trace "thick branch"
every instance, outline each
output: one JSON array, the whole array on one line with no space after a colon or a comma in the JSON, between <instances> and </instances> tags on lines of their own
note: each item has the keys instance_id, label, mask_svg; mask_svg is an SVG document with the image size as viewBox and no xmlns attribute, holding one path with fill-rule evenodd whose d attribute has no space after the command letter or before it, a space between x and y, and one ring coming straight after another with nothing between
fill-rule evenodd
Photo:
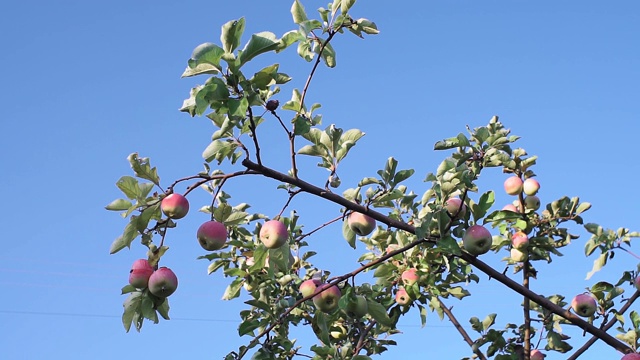
<instances>
[{"instance_id":1,"label":"thick branch","mask_svg":"<svg viewBox=\"0 0 640 360\"><path fill-rule=\"evenodd\" d=\"M449 319L454 326L462 336L465 341L469 346L473 348L474 343L466 331L461 325L456 318L449 307L448 309L439 297L438 301L442 310ZM487 360L483 353L478 349L473 352L482 360Z\"/></svg>"},{"instance_id":2,"label":"thick branch","mask_svg":"<svg viewBox=\"0 0 640 360\"><path fill-rule=\"evenodd\" d=\"M595 336L622 353L632 353L632 349L604 331L595 327L569 311L553 303L546 298L531 291L472 255L463 251L459 257L490 277L495 279L509 288L554 313L564 318L573 324ZM350 210L364 213L375 219L392 227L415 234L415 228L407 223L390 218L380 213L358 204L352 202L334 193L329 192L304 181L287 175L245 159L242 164L249 169L260 173L267 177L296 186L304 191L343 206ZM415 246L428 240L422 239L410 244ZM352 276L339 277L339 282ZM353 276L363 270L353 272ZM388 258L384 256L377 260Z\"/></svg>"},{"instance_id":3,"label":"thick branch","mask_svg":"<svg viewBox=\"0 0 640 360\"><path fill-rule=\"evenodd\" d=\"M573 354L567 360L575 360L593 345L598 339L596 336L592 336L588 341ZM631 306L640 296L640 290L637 290L627 301L620 309L617 313L621 315L625 313ZM607 331L617 323L617 318L614 316L602 329L603 331Z\"/></svg>"}]
</instances>

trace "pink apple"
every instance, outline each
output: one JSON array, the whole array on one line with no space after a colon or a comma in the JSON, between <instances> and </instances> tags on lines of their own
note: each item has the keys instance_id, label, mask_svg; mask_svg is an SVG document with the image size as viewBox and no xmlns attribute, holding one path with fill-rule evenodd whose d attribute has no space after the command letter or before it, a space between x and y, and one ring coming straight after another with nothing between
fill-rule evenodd
<instances>
[{"instance_id":1,"label":"pink apple","mask_svg":"<svg viewBox=\"0 0 640 360\"><path fill-rule=\"evenodd\" d=\"M518 262L524 262L528 257L528 253L526 249L524 249L520 250L516 248L512 248L510 251L510 256L513 261Z\"/></svg>"},{"instance_id":2,"label":"pink apple","mask_svg":"<svg viewBox=\"0 0 640 360\"><path fill-rule=\"evenodd\" d=\"M511 238L513 247L520 250L524 249L528 246L529 242L528 235L521 231L517 231L517 232L513 234Z\"/></svg>"},{"instance_id":3,"label":"pink apple","mask_svg":"<svg viewBox=\"0 0 640 360\"><path fill-rule=\"evenodd\" d=\"M533 210L538 210L540 207L540 199L536 196L532 195L534 196L526 196L524 199L524 204L526 209Z\"/></svg>"},{"instance_id":4,"label":"pink apple","mask_svg":"<svg viewBox=\"0 0 640 360\"><path fill-rule=\"evenodd\" d=\"M464 218L464 217L466 213L466 206L462 201L461 199L457 198L450 198L445 202L444 206L450 215L453 216L457 214L457 218Z\"/></svg>"},{"instance_id":5,"label":"pink apple","mask_svg":"<svg viewBox=\"0 0 640 360\"><path fill-rule=\"evenodd\" d=\"M479 255L487 253L490 249L492 244L492 237L489 231L484 227L480 225L471 225L466 231L463 237L463 245L464 249L473 255Z\"/></svg>"},{"instance_id":6,"label":"pink apple","mask_svg":"<svg viewBox=\"0 0 640 360\"><path fill-rule=\"evenodd\" d=\"M417 274L417 269L413 268L412 268L405 270L401 275L401 279L402 283L406 286L411 286L417 282L419 278Z\"/></svg>"},{"instance_id":7,"label":"pink apple","mask_svg":"<svg viewBox=\"0 0 640 360\"><path fill-rule=\"evenodd\" d=\"M322 284L316 289L318 294L313 297L313 302L316 307L321 311L326 313L330 313L334 311L338 308L341 295L341 291L336 285Z\"/></svg>"},{"instance_id":8,"label":"pink apple","mask_svg":"<svg viewBox=\"0 0 640 360\"><path fill-rule=\"evenodd\" d=\"M348 225L353 232L360 236L366 236L370 234L375 229L376 223L374 219L367 215L360 213L356 212L352 212L348 217Z\"/></svg>"},{"instance_id":9,"label":"pink apple","mask_svg":"<svg viewBox=\"0 0 640 360\"><path fill-rule=\"evenodd\" d=\"M519 212L517 207L516 206L512 204L507 204L509 205L505 205L502 209L504 211Z\"/></svg>"},{"instance_id":10,"label":"pink apple","mask_svg":"<svg viewBox=\"0 0 640 360\"><path fill-rule=\"evenodd\" d=\"M532 349L530 353L530 359L533 360L545 360L543 359L547 356L540 351L536 349Z\"/></svg>"},{"instance_id":11,"label":"pink apple","mask_svg":"<svg viewBox=\"0 0 640 360\"><path fill-rule=\"evenodd\" d=\"M149 290L153 295L163 298L168 297L176 291L178 285L178 281L177 277L174 272L170 269L166 267L160 267L150 276L148 284Z\"/></svg>"},{"instance_id":12,"label":"pink apple","mask_svg":"<svg viewBox=\"0 0 640 360\"><path fill-rule=\"evenodd\" d=\"M140 260L135 260L130 271L129 280L129 284L137 288L146 288L148 284L149 278L152 274L154 270L150 265L146 259L138 259Z\"/></svg>"},{"instance_id":13,"label":"pink apple","mask_svg":"<svg viewBox=\"0 0 640 360\"><path fill-rule=\"evenodd\" d=\"M640 290L640 275L636 277L634 281L634 285L637 290Z\"/></svg>"},{"instance_id":14,"label":"pink apple","mask_svg":"<svg viewBox=\"0 0 640 360\"><path fill-rule=\"evenodd\" d=\"M178 219L182 218L186 216L189 210L189 203L187 199L182 195L175 193L173 193L164 198L161 203L161 209L164 214L168 217L174 219Z\"/></svg>"},{"instance_id":15,"label":"pink apple","mask_svg":"<svg viewBox=\"0 0 640 360\"><path fill-rule=\"evenodd\" d=\"M590 317L595 314L597 308L597 304L596 300L592 295L587 293L583 293L575 296L571 302L571 306L574 312L578 315L584 317Z\"/></svg>"},{"instance_id":16,"label":"pink apple","mask_svg":"<svg viewBox=\"0 0 640 360\"><path fill-rule=\"evenodd\" d=\"M214 221L207 221L200 226L197 231L197 237L198 241L202 248L208 251L212 251L217 250L223 247L227 239L227 230L225 226L221 223Z\"/></svg>"},{"instance_id":17,"label":"pink apple","mask_svg":"<svg viewBox=\"0 0 640 360\"><path fill-rule=\"evenodd\" d=\"M260 230L259 236L260 240L267 248L272 249L279 248L289 241L289 235L287 229L284 223L278 220L270 220L263 224Z\"/></svg>"},{"instance_id":18,"label":"pink apple","mask_svg":"<svg viewBox=\"0 0 640 360\"><path fill-rule=\"evenodd\" d=\"M302 282L299 287L299 290L303 297L306 297L311 295L315 293L318 286L322 284L320 280L314 279L309 279Z\"/></svg>"},{"instance_id":19,"label":"pink apple","mask_svg":"<svg viewBox=\"0 0 640 360\"><path fill-rule=\"evenodd\" d=\"M411 299L410 297L404 288L400 287L397 291L395 296L395 300L397 304L402 305L407 305L411 303Z\"/></svg>"},{"instance_id":20,"label":"pink apple","mask_svg":"<svg viewBox=\"0 0 640 360\"><path fill-rule=\"evenodd\" d=\"M526 195L530 195L530 196L534 195L538 192L540 188L540 184L539 183L536 179L532 178L529 178L524 181L523 186L523 190Z\"/></svg>"},{"instance_id":21,"label":"pink apple","mask_svg":"<svg viewBox=\"0 0 640 360\"><path fill-rule=\"evenodd\" d=\"M511 176L505 180L504 185L505 192L510 195L517 195L521 193L523 189L523 182L521 178L517 176Z\"/></svg>"},{"instance_id":22,"label":"pink apple","mask_svg":"<svg viewBox=\"0 0 640 360\"><path fill-rule=\"evenodd\" d=\"M631 353L623 356L621 360L640 360L640 354L638 353Z\"/></svg>"}]
</instances>

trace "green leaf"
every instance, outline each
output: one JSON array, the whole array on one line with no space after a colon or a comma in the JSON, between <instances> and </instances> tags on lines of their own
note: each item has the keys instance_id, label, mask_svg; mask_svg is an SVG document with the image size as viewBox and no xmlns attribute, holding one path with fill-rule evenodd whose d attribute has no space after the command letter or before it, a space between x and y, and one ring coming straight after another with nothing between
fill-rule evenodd
<instances>
[{"instance_id":1,"label":"green leaf","mask_svg":"<svg viewBox=\"0 0 640 360\"><path fill-rule=\"evenodd\" d=\"M126 247L129 247L133 240L137 237L139 233L136 228L137 216L132 216L131 220L125 227L123 234L114 241L111 246L110 250L110 254L113 254L121 250Z\"/></svg>"},{"instance_id":2,"label":"green leaf","mask_svg":"<svg viewBox=\"0 0 640 360\"><path fill-rule=\"evenodd\" d=\"M131 325L136 314L138 313L142 298L141 299L142 292L133 292L128 296L123 305L124 311L122 317L122 322L126 331L129 332Z\"/></svg>"},{"instance_id":3,"label":"green leaf","mask_svg":"<svg viewBox=\"0 0 640 360\"><path fill-rule=\"evenodd\" d=\"M158 319L157 314L154 308L154 304L152 299L148 296L143 296L141 303L141 314L146 318L154 322L154 323L158 323Z\"/></svg>"},{"instance_id":4,"label":"green leaf","mask_svg":"<svg viewBox=\"0 0 640 360\"><path fill-rule=\"evenodd\" d=\"M461 253L460 247L454 238L450 236L443 236L437 243L437 249L445 253L457 255L460 255Z\"/></svg>"},{"instance_id":5,"label":"green leaf","mask_svg":"<svg viewBox=\"0 0 640 360\"><path fill-rule=\"evenodd\" d=\"M241 37L244 31L245 27L245 21L244 17L237 20L233 20L226 23L222 26L221 39L220 37L221 42L226 53L231 53L239 46Z\"/></svg>"},{"instance_id":6,"label":"green leaf","mask_svg":"<svg viewBox=\"0 0 640 360\"><path fill-rule=\"evenodd\" d=\"M389 327L393 327L393 322L389 316L384 306L376 301L371 300L367 298L368 309L368 313L379 323L384 326Z\"/></svg>"},{"instance_id":7,"label":"green leaf","mask_svg":"<svg viewBox=\"0 0 640 360\"><path fill-rule=\"evenodd\" d=\"M292 30L284 34L280 39L278 43L278 46L275 51L277 53L285 49L293 44L297 42L305 39L305 36L300 33L300 32L296 30Z\"/></svg>"},{"instance_id":8,"label":"green leaf","mask_svg":"<svg viewBox=\"0 0 640 360\"><path fill-rule=\"evenodd\" d=\"M230 158L237 147L237 143L233 141L216 140L211 142L209 146L205 149L202 155L206 162L210 162L217 159L219 165L225 157Z\"/></svg>"},{"instance_id":9,"label":"green leaf","mask_svg":"<svg viewBox=\"0 0 640 360\"><path fill-rule=\"evenodd\" d=\"M128 156L128 160L134 172L137 177L152 181L154 184L159 186L159 178L157 174L157 170L155 167L151 168L149 158L140 158L137 153L133 153Z\"/></svg>"},{"instance_id":10,"label":"green leaf","mask_svg":"<svg viewBox=\"0 0 640 360\"><path fill-rule=\"evenodd\" d=\"M336 55L335 51L330 43L326 43L323 49L322 50L321 56L324 61L326 66L330 68L332 68L336 66Z\"/></svg>"},{"instance_id":11,"label":"green leaf","mask_svg":"<svg viewBox=\"0 0 640 360\"><path fill-rule=\"evenodd\" d=\"M356 23L359 29L360 29L367 34L372 35L379 34L379 31L376 24L364 18L359 18L361 19L356 20Z\"/></svg>"},{"instance_id":12,"label":"green leaf","mask_svg":"<svg viewBox=\"0 0 640 360\"><path fill-rule=\"evenodd\" d=\"M593 267L591 271L587 274L586 279L587 280L597 272L604 266L606 265L608 257L609 257L609 252L604 252L595 260L594 261Z\"/></svg>"},{"instance_id":13,"label":"green leaf","mask_svg":"<svg viewBox=\"0 0 640 360\"><path fill-rule=\"evenodd\" d=\"M356 249L356 242L355 244L356 237L356 233L352 231L347 221L343 221L343 222L342 230L343 236L350 246L354 249Z\"/></svg>"},{"instance_id":14,"label":"green leaf","mask_svg":"<svg viewBox=\"0 0 640 360\"><path fill-rule=\"evenodd\" d=\"M453 148L466 146L470 146L469 141L464 134L460 133L457 137L448 138L437 142L434 146L434 150L444 150Z\"/></svg>"},{"instance_id":15,"label":"green leaf","mask_svg":"<svg viewBox=\"0 0 640 360\"><path fill-rule=\"evenodd\" d=\"M584 202L580 204L576 210L576 215L578 215L590 209L591 208L591 204L587 202Z\"/></svg>"},{"instance_id":16,"label":"green leaf","mask_svg":"<svg viewBox=\"0 0 640 360\"><path fill-rule=\"evenodd\" d=\"M117 181L116 186L130 199L134 199L138 198L140 191L138 185L138 181L134 178L130 176L123 176Z\"/></svg>"},{"instance_id":17,"label":"green leaf","mask_svg":"<svg viewBox=\"0 0 640 360\"><path fill-rule=\"evenodd\" d=\"M323 343L328 344L330 343L329 334L326 318L325 314L318 310L315 314L313 321L315 322L320 332L318 335L320 339Z\"/></svg>"},{"instance_id":18,"label":"green leaf","mask_svg":"<svg viewBox=\"0 0 640 360\"><path fill-rule=\"evenodd\" d=\"M259 32L261 33L254 34L249 41L242 51L243 52L239 55L240 65L244 64L258 55L271 51L276 50L280 45L279 41L273 33L269 32Z\"/></svg>"},{"instance_id":19,"label":"green leaf","mask_svg":"<svg viewBox=\"0 0 640 360\"><path fill-rule=\"evenodd\" d=\"M161 317L166 320L170 320L169 313L169 308L170 310L168 298L167 300L166 297L163 302L159 305L157 306L157 310Z\"/></svg>"},{"instance_id":20,"label":"green leaf","mask_svg":"<svg viewBox=\"0 0 640 360\"><path fill-rule=\"evenodd\" d=\"M243 97L239 99L229 99L227 103L229 109L228 114L230 118L234 119L238 118L239 119L245 118L249 105L248 101L246 97Z\"/></svg>"},{"instance_id":21,"label":"green leaf","mask_svg":"<svg viewBox=\"0 0 640 360\"><path fill-rule=\"evenodd\" d=\"M188 62L188 65L182 75L183 78L202 74L217 74L220 70L220 60L225 51L214 43L203 43L194 49L191 58Z\"/></svg>"},{"instance_id":22,"label":"green leaf","mask_svg":"<svg viewBox=\"0 0 640 360\"><path fill-rule=\"evenodd\" d=\"M131 202L125 199L116 199L110 203L106 206L105 207L106 210L115 211L122 211L127 210L132 206Z\"/></svg>"},{"instance_id":23,"label":"green leaf","mask_svg":"<svg viewBox=\"0 0 640 360\"><path fill-rule=\"evenodd\" d=\"M351 7L355 4L356 0L341 0L341 13L343 14L347 14Z\"/></svg>"},{"instance_id":24,"label":"green leaf","mask_svg":"<svg viewBox=\"0 0 640 360\"><path fill-rule=\"evenodd\" d=\"M298 114L292 121L292 122L294 126L294 134L297 135L303 135L309 132L311 125L308 119L302 115Z\"/></svg>"},{"instance_id":25,"label":"green leaf","mask_svg":"<svg viewBox=\"0 0 640 360\"><path fill-rule=\"evenodd\" d=\"M294 0L294 1L291 8L291 12L293 19L294 24L299 24L304 21L307 20L307 16L304 7L300 2L299 0Z\"/></svg>"},{"instance_id":26,"label":"green leaf","mask_svg":"<svg viewBox=\"0 0 640 360\"><path fill-rule=\"evenodd\" d=\"M247 334L253 334L253 330L257 329L260 325L260 321L256 319L252 319L254 320L246 320L240 324L238 328L238 332L239 336L243 336Z\"/></svg>"},{"instance_id":27,"label":"green leaf","mask_svg":"<svg viewBox=\"0 0 640 360\"><path fill-rule=\"evenodd\" d=\"M329 156L328 152L327 152L326 148L320 146L314 145L306 145L299 149L297 153L297 154L301 155L318 156L322 157L323 156Z\"/></svg>"},{"instance_id":28,"label":"green leaf","mask_svg":"<svg viewBox=\"0 0 640 360\"><path fill-rule=\"evenodd\" d=\"M244 280L243 278L237 278L232 281L230 285L228 285L222 297L222 300L230 300L235 298L239 296Z\"/></svg>"}]
</instances>

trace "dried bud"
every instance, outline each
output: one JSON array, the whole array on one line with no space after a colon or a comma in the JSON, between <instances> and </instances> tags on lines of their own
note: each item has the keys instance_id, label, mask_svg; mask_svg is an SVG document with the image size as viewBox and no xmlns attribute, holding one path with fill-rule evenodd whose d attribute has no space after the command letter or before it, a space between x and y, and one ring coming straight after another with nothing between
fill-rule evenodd
<instances>
[{"instance_id":1,"label":"dried bud","mask_svg":"<svg viewBox=\"0 0 640 360\"><path fill-rule=\"evenodd\" d=\"M277 100L269 100L266 104L266 109L270 111L274 111L278 108L279 104L279 101Z\"/></svg>"}]
</instances>

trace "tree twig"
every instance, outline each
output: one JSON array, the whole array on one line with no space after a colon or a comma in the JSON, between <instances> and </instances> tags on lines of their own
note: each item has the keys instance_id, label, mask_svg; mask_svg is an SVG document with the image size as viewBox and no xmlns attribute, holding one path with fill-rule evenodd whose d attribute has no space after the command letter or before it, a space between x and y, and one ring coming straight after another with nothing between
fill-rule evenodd
<instances>
[{"instance_id":1,"label":"tree twig","mask_svg":"<svg viewBox=\"0 0 640 360\"><path fill-rule=\"evenodd\" d=\"M466 331L458 321L451 310L451 309L446 306L438 296L437 298L440 306L443 311L450 321L462 336L464 340L472 349L475 354L482 360L487 360L483 353L478 349L473 350L473 346L474 342L471 338Z\"/></svg>"}]
</instances>

